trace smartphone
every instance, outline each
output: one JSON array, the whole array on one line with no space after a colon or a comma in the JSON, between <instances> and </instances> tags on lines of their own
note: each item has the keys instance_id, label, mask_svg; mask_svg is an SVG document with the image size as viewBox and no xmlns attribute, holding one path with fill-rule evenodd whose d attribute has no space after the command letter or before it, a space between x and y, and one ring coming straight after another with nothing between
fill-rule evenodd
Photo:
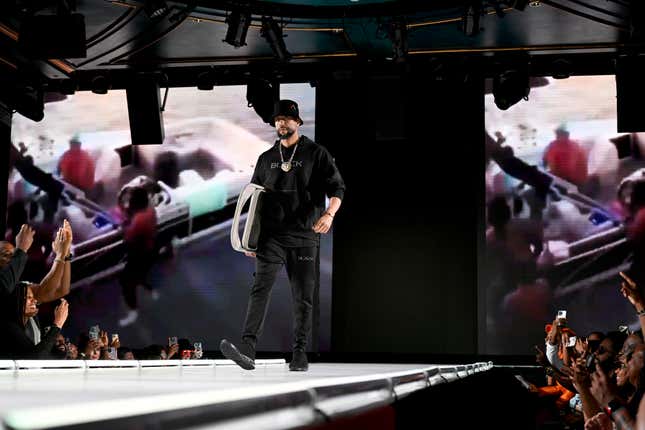
<instances>
[{"instance_id":1,"label":"smartphone","mask_svg":"<svg viewBox=\"0 0 645 430\"><path fill-rule=\"evenodd\" d=\"M576 336L571 336L569 339L568 345L566 346L571 347L575 347L577 339Z\"/></svg>"},{"instance_id":2,"label":"smartphone","mask_svg":"<svg viewBox=\"0 0 645 430\"><path fill-rule=\"evenodd\" d=\"M178 344L177 337L175 336L173 336L168 338L168 345L171 346L177 344Z\"/></svg>"},{"instance_id":3,"label":"smartphone","mask_svg":"<svg viewBox=\"0 0 645 430\"><path fill-rule=\"evenodd\" d=\"M117 333L113 334L112 335L111 340L112 338L112 343L113 343L119 340L119 336Z\"/></svg>"},{"instance_id":4,"label":"smartphone","mask_svg":"<svg viewBox=\"0 0 645 430\"><path fill-rule=\"evenodd\" d=\"M100 330L98 325L93 325L95 326L91 326L89 330L89 339L92 340L98 340L99 336Z\"/></svg>"},{"instance_id":5,"label":"smartphone","mask_svg":"<svg viewBox=\"0 0 645 430\"><path fill-rule=\"evenodd\" d=\"M567 311L565 310L560 310L557 312L557 316L556 319L566 319L567 317Z\"/></svg>"},{"instance_id":6,"label":"smartphone","mask_svg":"<svg viewBox=\"0 0 645 430\"><path fill-rule=\"evenodd\" d=\"M594 372L595 370L595 355L593 354L589 354L586 359L585 364L587 368L590 372Z\"/></svg>"}]
</instances>

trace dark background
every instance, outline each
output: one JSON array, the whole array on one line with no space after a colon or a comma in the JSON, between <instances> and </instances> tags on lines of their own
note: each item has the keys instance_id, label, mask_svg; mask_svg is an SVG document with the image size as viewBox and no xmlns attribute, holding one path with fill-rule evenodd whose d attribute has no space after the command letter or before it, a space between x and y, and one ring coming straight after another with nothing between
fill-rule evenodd
<instances>
[{"instance_id":1,"label":"dark background","mask_svg":"<svg viewBox=\"0 0 645 430\"><path fill-rule=\"evenodd\" d=\"M331 150L346 181L347 191L341 212L335 221L332 317L332 351L342 354L355 353L367 357L371 354L448 355L475 354L477 350L477 259L479 222L483 209L483 85L480 76L462 72L438 79L419 69L405 68L387 73L367 68L341 80L331 79L320 83L317 94L317 141Z\"/></svg>"}]
</instances>

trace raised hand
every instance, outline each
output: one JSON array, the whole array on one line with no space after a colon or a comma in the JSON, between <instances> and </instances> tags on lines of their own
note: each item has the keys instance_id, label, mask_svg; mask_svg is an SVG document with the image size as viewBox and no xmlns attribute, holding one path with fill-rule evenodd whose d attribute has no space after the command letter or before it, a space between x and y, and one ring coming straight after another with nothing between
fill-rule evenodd
<instances>
[{"instance_id":1,"label":"raised hand","mask_svg":"<svg viewBox=\"0 0 645 430\"><path fill-rule=\"evenodd\" d=\"M169 346L167 355L167 359L170 359L178 353L179 349L179 345L177 344L173 344Z\"/></svg>"},{"instance_id":2,"label":"raised hand","mask_svg":"<svg viewBox=\"0 0 645 430\"><path fill-rule=\"evenodd\" d=\"M584 430L613 430L613 424L611 420L608 415L604 412L600 412L595 415L586 421L584 426Z\"/></svg>"},{"instance_id":3,"label":"raised hand","mask_svg":"<svg viewBox=\"0 0 645 430\"><path fill-rule=\"evenodd\" d=\"M60 304L55 308L54 313L54 323L57 327L62 328L67 319L69 310L68 303L65 299L61 299Z\"/></svg>"},{"instance_id":4,"label":"raised hand","mask_svg":"<svg viewBox=\"0 0 645 430\"><path fill-rule=\"evenodd\" d=\"M71 251L71 246L73 242L73 234L71 226L67 219L65 219L63 223L63 227L62 228L64 232L65 236L65 240L66 246L64 255L67 256Z\"/></svg>"},{"instance_id":5,"label":"raised hand","mask_svg":"<svg viewBox=\"0 0 645 430\"><path fill-rule=\"evenodd\" d=\"M116 348L116 349L120 348L120 341L118 337L112 339L110 346Z\"/></svg>"},{"instance_id":6,"label":"raised hand","mask_svg":"<svg viewBox=\"0 0 645 430\"><path fill-rule=\"evenodd\" d=\"M604 371L598 362L596 362L596 370L591 375L591 386L590 391L601 407L606 407L610 401L614 400L617 396L617 388L616 383L609 379Z\"/></svg>"},{"instance_id":7,"label":"raised hand","mask_svg":"<svg viewBox=\"0 0 645 430\"><path fill-rule=\"evenodd\" d=\"M63 258L67 255L64 254L66 245L66 239L64 230L61 228L59 228L52 243L52 250L55 254L57 258Z\"/></svg>"},{"instance_id":8,"label":"raised hand","mask_svg":"<svg viewBox=\"0 0 645 430\"><path fill-rule=\"evenodd\" d=\"M100 341L96 339L90 339L87 344L84 352L86 356L86 357L90 357L94 350L101 348L100 347Z\"/></svg>"},{"instance_id":9,"label":"raised hand","mask_svg":"<svg viewBox=\"0 0 645 430\"><path fill-rule=\"evenodd\" d=\"M639 311L645 308L645 304L641 293L638 287L634 284L626 282L622 282L620 291L623 296Z\"/></svg>"},{"instance_id":10,"label":"raised hand","mask_svg":"<svg viewBox=\"0 0 645 430\"><path fill-rule=\"evenodd\" d=\"M16 237L16 247L20 249L26 253L32 244L35 232L29 225L23 224L19 232Z\"/></svg>"},{"instance_id":11,"label":"raised hand","mask_svg":"<svg viewBox=\"0 0 645 430\"><path fill-rule=\"evenodd\" d=\"M101 349L102 348L107 348L109 344L108 335L107 331L102 331L104 330L100 331L99 340Z\"/></svg>"},{"instance_id":12,"label":"raised hand","mask_svg":"<svg viewBox=\"0 0 645 430\"><path fill-rule=\"evenodd\" d=\"M575 364L573 367L573 374L572 381L575 387L579 392L581 387L590 386L590 380L589 373L585 365L585 358L577 358Z\"/></svg>"}]
</instances>

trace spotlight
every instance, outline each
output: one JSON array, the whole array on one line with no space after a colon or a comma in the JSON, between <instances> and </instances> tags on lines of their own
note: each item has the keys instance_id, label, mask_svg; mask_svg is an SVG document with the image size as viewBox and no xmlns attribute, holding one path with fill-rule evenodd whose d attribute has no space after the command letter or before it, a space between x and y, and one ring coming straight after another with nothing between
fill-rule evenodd
<instances>
[{"instance_id":1,"label":"spotlight","mask_svg":"<svg viewBox=\"0 0 645 430\"><path fill-rule=\"evenodd\" d=\"M465 7L464 12L462 18L462 30L464 34L470 37L475 36L481 32L480 24L480 20L482 12L482 6L480 1L476 0L474 1L470 1Z\"/></svg>"},{"instance_id":2,"label":"spotlight","mask_svg":"<svg viewBox=\"0 0 645 430\"><path fill-rule=\"evenodd\" d=\"M213 72L210 70L200 73L197 77L197 88L200 90L207 90L205 91L213 90L214 86L214 81L215 81Z\"/></svg>"},{"instance_id":3,"label":"spotlight","mask_svg":"<svg viewBox=\"0 0 645 430\"><path fill-rule=\"evenodd\" d=\"M144 10L148 16L152 19L156 19L162 16L169 11L167 3L163 0L146 0L144 4Z\"/></svg>"},{"instance_id":4,"label":"spotlight","mask_svg":"<svg viewBox=\"0 0 645 430\"><path fill-rule=\"evenodd\" d=\"M247 11L233 10L227 19L228 27L224 41L236 48L246 45L246 38L249 27L251 23L251 13Z\"/></svg>"},{"instance_id":5,"label":"spotlight","mask_svg":"<svg viewBox=\"0 0 645 430\"><path fill-rule=\"evenodd\" d=\"M522 99L528 100L528 96L530 91L529 78L528 73L520 70L508 70L494 77L493 82L493 89L494 101L497 107L502 110L506 110L518 102Z\"/></svg>"},{"instance_id":6,"label":"spotlight","mask_svg":"<svg viewBox=\"0 0 645 430\"><path fill-rule=\"evenodd\" d=\"M59 91L61 94L68 95L73 95L77 89L77 83L72 79L65 79L60 82L59 87Z\"/></svg>"},{"instance_id":7,"label":"spotlight","mask_svg":"<svg viewBox=\"0 0 645 430\"><path fill-rule=\"evenodd\" d=\"M408 51L407 30L407 25L402 21L398 21L393 23L391 27L390 37L392 42L393 52L393 59L398 62L404 61Z\"/></svg>"},{"instance_id":8,"label":"spotlight","mask_svg":"<svg viewBox=\"0 0 645 430\"><path fill-rule=\"evenodd\" d=\"M99 75L92 78L91 83L91 91L96 94L107 94L108 90L111 89L111 84L109 80L105 75Z\"/></svg>"},{"instance_id":9,"label":"spotlight","mask_svg":"<svg viewBox=\"0 0 645 430\"><path fill-rule=\"evenodd\" d=\"M287 51L283 36L282 29L279 24L270 17L262 17L262 25L261 34L267 41L270 45L275 55L280 61L285 62L291 60L291 54Z\"/></svg>"},{"instance_id":10,"label":"spotlight","mask_svg":"<svg viewBox=\"0 0 645 430\"><path fill-rule=\"evenodd\" d=\"M552 70L552 77L555 79L565 79L570 77L571 73L572 64L568 61L564 59L560 58L553 61L552 66L551 64Z\"/></svg>"},{"instance_id":11,"label":"spotlight","mask_svg":"<svg viewBox=\"0 0 645 430\"><path fill-rule=\"evenodd\" d=\"M41 121L44 117L44 95L41 85L29 83L12 79L2 84L0 94L0 101L6 104L23 116L36 122Z\"/></svg>"},{"instance_id":12,"label":"spotlight","mask_svg":"<svg viewBox=\"0 0 645 430\"><path fill-rule=\"evenodd\" d=\"M247 86L247 96L248 107L253 107L255 111L262 119L266 123L273 126L273 113L275 104L279 99L279 85L272 85L269 81L263 80L251 80Z\"/></svg>"}]
</instances>

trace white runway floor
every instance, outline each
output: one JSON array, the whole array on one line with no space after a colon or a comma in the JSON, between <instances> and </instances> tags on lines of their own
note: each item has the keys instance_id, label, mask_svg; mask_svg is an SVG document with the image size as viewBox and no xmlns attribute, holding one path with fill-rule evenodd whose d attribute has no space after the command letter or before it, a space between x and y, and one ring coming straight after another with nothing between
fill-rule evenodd
<instances>
[{"instance_id":1,"label":"white runway floor","mask_svg":"<svg viewBox=\"0 0 645 430\"><path fill-rule=\"evenodd\" d=\"M321 413L332 416L393 402L396 398L419 389L465 377L493 366L490 362L455 366L384 364L346 364L312 363L308 372L290 372L283 360L259 360L255 371L245 371L225 360L200 360L196 361L136 362L47 362L52 365L75 365L80 367L67 369L53 368L35 368L43 362L16 361L0 366L0 414L5 428L38 429L87 424L97 430L97 423L122 428L128 427L127 421L146 416L158 423L189 411L197 423L224 428L288 428L293 423L303 425L315 423ZM130 368L91 367L129 364ZM230 413L232 404L239 410L235 413ZM207 415L208 421L198 419ZM148 367L156 364L163 367Z\"/></svg>"}]
</instances>

